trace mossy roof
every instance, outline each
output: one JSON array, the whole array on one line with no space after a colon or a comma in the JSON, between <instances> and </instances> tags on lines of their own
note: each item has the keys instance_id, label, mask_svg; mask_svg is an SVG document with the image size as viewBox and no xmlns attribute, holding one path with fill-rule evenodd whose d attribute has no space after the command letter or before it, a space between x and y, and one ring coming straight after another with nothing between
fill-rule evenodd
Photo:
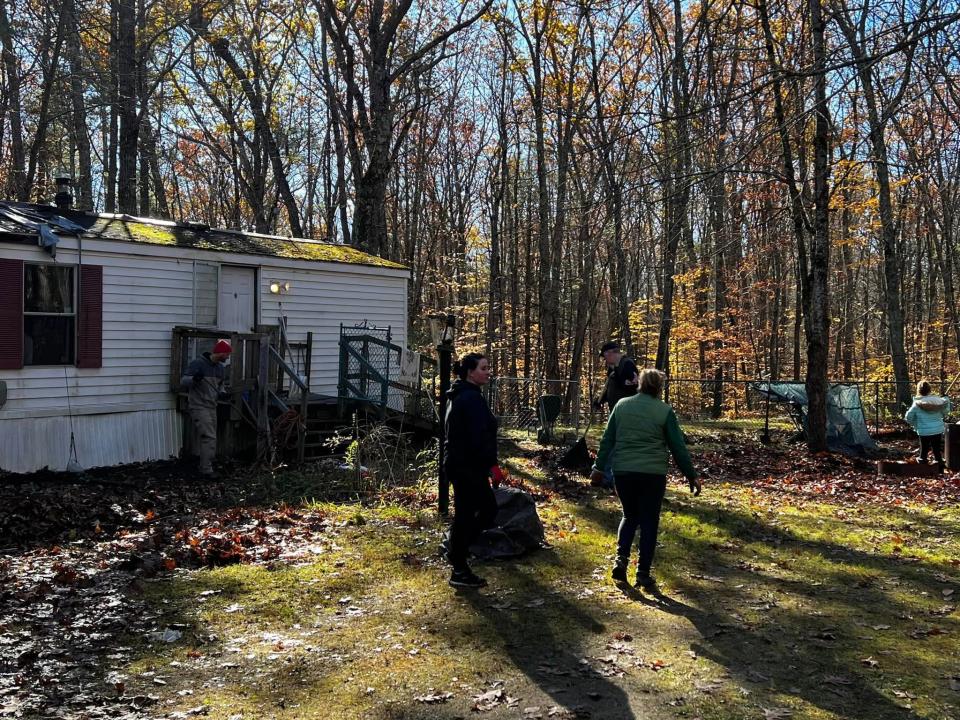
<instances>
[{"instance_id":1,"label":"mossy roof","mask_svg":"<svg viewBox=\"0 0 960 720\"><path fill-rule=\"evenodd\" d=\"M98 215L92 213L66 212L61 215L86 229L84 237L105 239L192 249L266 256L286 259L371 266L395 269L407 269L405 266L359 250L350 246L317 241L211 228L199 225L183 225L126 216ZM57 209L51 206L17 204L12 208L20 211L29 208L32 216L42 215L49 217L57 214Z\"/></svg>"}]
</instances>

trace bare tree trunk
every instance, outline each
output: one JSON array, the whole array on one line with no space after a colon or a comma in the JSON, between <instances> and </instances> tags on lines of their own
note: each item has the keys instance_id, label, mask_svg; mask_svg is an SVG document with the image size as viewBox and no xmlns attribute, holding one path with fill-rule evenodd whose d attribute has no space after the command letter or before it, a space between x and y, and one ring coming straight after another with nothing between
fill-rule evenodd
<instances>
[{"instance_id":1,"label":"bare tree trunk","mask_svg":"<svg viewBox=\"0 0 960 720\"><path fill-rule=\"evenodd\" d=\"M77 151L78 167L75 180L77 191L76 207L82 210L93 210L93 202L91 156L91 145L87 125L87 116L84 98L84 74L80 49L79 27L75 0L64 0L63 10L66 27L66 54L70 70L70 95L72 114L71 134Z\"/></svg>"},{"instance_id":2,"label":"bare tree trunk","mask_svg":"<svg viewBox=\"0 0 960 720\"><path fill-rule=\"evenodd\" d=\"M62 12L56 14L57 21L51 47L46 46L50 41L49 35L42 38L44 46L39 53L41 57L42 87L36 118L36 129L28 158L26 176L21 199L28 200L33 192L39 169L42 173L41 161L46 151L47 134L52 120L50 110L52 95L55 88L65 34L66 16ZM38 183L40 186L38 196L44 192L43 183Z\"/></svg>"},{"instance_id":3,"label":"bare tree trunk","mask_svg":"<svg viewBox=\"0 0 960 720\"><path fill-rule=\"evenodd\" d=\"M877 182L877 195L883 255L884 299L890 350L896 384L896 395L901 411L913 402L906 356L904 332L904 316L901 293L901 281L902 265L897 246L898 224L894 216L889 167L889 157L886 139L886 131L889 121L911 83L914 51L917 42L908 43L898 89L894 88L887 91L886 107L880 107L874 75L874 59L869 56L864 43L868 25L865 21L869 6L859 7L860 21L855 23L843 0L839 0L833 15L847 39L849 48L855 62L866 108L872 161Z\"/></svg>"},{"instance_id":4,"label":"bare tree trunk","mask_svg":"<svg viewBox=\"0 0 960 720\"><path fill-rule=\"evenodd\" d=\"M156 215L161 218L170 218L170 212L162 174L160 168L157 137L158 133L153 129L148 116L144 116L141 126L141 140L148 165L147 170L150 175L156 209Z\"/></svg>"},{"instance_id":5,"label":"bare tree trunk","mask_svg":"<svg viewBox=\"0 0 960 720\"><path fill-rule=\"evenodd\" d=\"M26 158L22 123L21 82L19 66L13 45L12 33L6 6L7 0L0 0L0 46L7 82L8 110L10 122L11 173L7 180L6 193L20 201L26 200Z\"/></svg>"},{"instance_id":6,"label":"bare tree trunk","mask_svg":"<svg viewBox=\"0 0 960 720\"><path fill-rule=\"evenodd\" d=\"M681 241L689 234L689 221L687 215L689 210L691 157L688 114L690 104L688 71L686 61L683 22L683 9L681 0L674 0L673 57L671 69L673 116L670 124L674 130L669 152L675 158L673 177L667 200L668 211L667 234L663 258L663 289L661 314L656 361L656 367L666 373L670 372L669 352L673 321L673 304L675 285L673 277L676 269L677 252Z\"/></svg>"},{"instance_id":7,"label":"bare tree trunk","mask_svg":"<svg viewBox=\"0 0 960 720\"><path fill-rule=\"evenodd\" d=\"M137 112L137 88L138 68L136 48L136 9L135 0L118 0L117 31L118 111L119 122L118 167L118 203L120 212L134 215L138 213L137 194L137 170L139 127L139 120Z\"/></svg>"},{"instance_id":8,"label":"bare tree trunk","mask_svg":"<svg viewBox=\"0 0 960 720\"><path fill-rule=\"evenodd\" d=\"M808 399L807 436L808 447L814 452L827 450L827 410L830 307L829 294L830 224L829 192L830 158L829 132L830 122L826 91L826 54L825 25L822 15L821 0L809 0L809 6L813 47L815 106L816 115L814 137L814 229L810 245L810 268L808 305L805 309L807 352L806 390Z\"/></svg>"},{"instance_id":9,"label":"bare tree trunk","mask_svg":"<svg viewBox=\"0 0 960 720\"><path fill-rule=\"evenodd\" d=\"M207 21L203 16L203 11L196 4L193 11L192 28L197 34L209 43L214 52L225 64L238 82L254 119L254 131L262 143L271 167L280 198L286 210L291 233L296 237L303 237L303 228L296 200L290 187L274 132L266 114L264 99L250 78L249 74L239 63L231 51L229 41L224 37L212 37L208 30Z\"/></svg>"}]
</instances>

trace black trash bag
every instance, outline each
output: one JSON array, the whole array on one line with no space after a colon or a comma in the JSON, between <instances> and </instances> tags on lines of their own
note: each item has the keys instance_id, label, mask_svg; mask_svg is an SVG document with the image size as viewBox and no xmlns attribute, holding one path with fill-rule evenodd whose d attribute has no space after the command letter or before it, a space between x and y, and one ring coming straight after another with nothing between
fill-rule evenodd
<instances>
[{"instance_id":1,"label":"black trash bag","mask_svg":"<svg viewBox=\"0 0 960 720\"><path fill-rule=\"evenodd\" d=\"M593 459L588 448L585 436L579 438L561 457L558 463L560 467L571 470L588 471L592 465Z\"/></svg>"},{"instance_id":2,"label":"black trash bag","mask_svg":"<svg viewBox=\"0 0 960 720\"><path fill-rule=\"evenodd\" d=\"M481 559L505 559L517 557L546 545L543 525L538 515L534 499L527 493L515 488L502 487L493 490L499 507L495 526L484 531L470 547L470 553ZM449 533L445 533L441 547L444 556L449 546Z\"/></svg>"}]
</instances>

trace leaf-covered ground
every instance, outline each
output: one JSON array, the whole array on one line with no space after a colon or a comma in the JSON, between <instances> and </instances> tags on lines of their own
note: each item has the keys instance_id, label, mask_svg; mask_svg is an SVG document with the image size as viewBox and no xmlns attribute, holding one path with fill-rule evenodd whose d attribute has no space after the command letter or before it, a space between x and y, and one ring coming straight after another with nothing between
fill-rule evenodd
<instances>
[{"instance_id":1,"label":"leaf-covered ground","mask_svg":"<svg viewBox=\"0 0 960 720\"><path fill-rule=\"evenodd\" d=\"M675 482L668 493L656 566L662 592L655 595L617 588L607 577L619 511L615 499L556 469L557 452L519 441L504 448L515 483L535 493L551 547L518 561L477 566L491 582L483 591L454 592L436 550L442 527L426 497L405 493L361 504L309 502L324 493L324 473L293 473L269 479L239 471L227 482L211 485L184 480L177 465L115 471L72 484L51 476L0 488L0 717L23 718L568 718L960 718L960 511L960 483L955 476L921 480L883 479L865 462L835 457L808 458L794 446L763 447L741 437L723 436L693 443L695 460L706 472L704 496L692 498Z\"/></svg>"}]
</instances>

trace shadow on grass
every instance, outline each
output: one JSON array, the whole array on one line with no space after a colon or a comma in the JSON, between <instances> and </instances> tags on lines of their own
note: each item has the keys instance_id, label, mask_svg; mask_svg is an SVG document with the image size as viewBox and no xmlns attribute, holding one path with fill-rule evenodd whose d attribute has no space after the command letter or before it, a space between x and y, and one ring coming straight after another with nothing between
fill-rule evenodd
<instances>
[{"instance_id":1,"label":"shadow on grass","mask_svg":"<svg viewBox=\"0 0 960 720\"><path fill-rule=\"evenodd\" d=\"M942 585L933 575L950 567L945 564L916 562L872 553L823 540L803 538L795 532L740 511L672 498L666 507L656 571L672 589L710 609L703 609L661 593L646 595L629 587L623 590L634 600L689 620L704 640L691 649L725 667L738 682L758 685L844 717L880 719L921 717L880 692L878 687L924 693L949 708L952 700L942 677L950 672L948 642L927 634L920 613L939 596ZM584 518L613 532L620 515L610 506L584 505L578 509ZM794 579L769 574L750 562L765 563L777 559L788 568L792 565L814 568L818 574ZM722 536L753 544L760 556L735 547L725 552L715 533L697 534L710 525ZM936 617L938 625L959 625L952 618ZM891 634L874 638L871 633L893 628ZM692 531L685 534L685 523L692 521Z\"/></svg>"},{"instance_id":2,"label":"shadow on grass","mask_svg":"<svg viewBox=\"0 0 960 720\"><path fill-rule=\"evenodd\" d=\"M468 591L460 594L500 639L502 649L517 669L523 673L557 704L581 716L605 718L611 720L632 720L636 717L624 690L585 663L576 638L585 634L603 634L607 627L582 607L567 600L539 581L532 569L511 565L499 577L505 586L521 589L524 597L534 597L519 608L506 609L492 601L491 596Z\"/></svg>"},{"instance_id":3,"label":"shadow on grass","mask_svg":"<svg viewBox=\"0 0 960 720\"><path fill-rule=\"evenodd\" d=\"M698 630L705 641L692 645L694 651L727 668L732 677L745 684L762 683L781 693L793 696L825 711L838 714L842 717L869 718L873 720L920 718L915 712L897 704L877 691L871 682L849 671L849 658L840 658L830 652L817 652L812 645L799 642L781 649L765 633L754 631L748 626L734 626L728 614L703 610L670 597L658 590L647 595L633 588L624 588L625 593L638 602L686 619ZM795 628L804 628L804 623L795 615L792 623L780 621ZM762 663L762 671L754 668Z\"/></svg>"}]
</instances>

